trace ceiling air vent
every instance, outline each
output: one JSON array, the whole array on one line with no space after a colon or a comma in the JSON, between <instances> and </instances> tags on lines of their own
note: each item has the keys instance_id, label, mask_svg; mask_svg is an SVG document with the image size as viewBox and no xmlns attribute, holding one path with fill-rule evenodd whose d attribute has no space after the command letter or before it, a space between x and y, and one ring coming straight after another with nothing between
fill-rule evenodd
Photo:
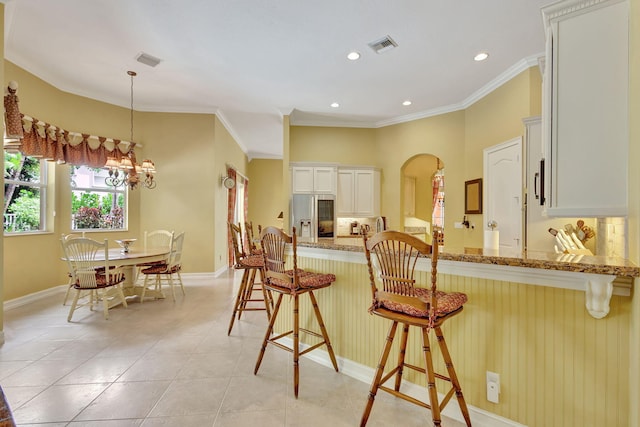
<instances>
[{"instance_id":1,"label":"ceiling air vent","mask_svg":"<svg viewBox=\"0 0 640 427\"><path fill-rule=\"evenodd\" d=\"M377 53L379 54L394 48L398 46L396 42L388 35L383 38L369 43L368 45Z\"/></svg>"},{"instance_id":2,"label":"ceiling air vent","mask_svg":"<svg viewBox=\"0 0 640 427\"><path fill-rule=\"evenodd\" d=\"M136 60L141 63L149 66L154 67L158 65L161 61L162 60L151 55L141 52L141 53L137 55Z\"/></svg>"}]
</instances>

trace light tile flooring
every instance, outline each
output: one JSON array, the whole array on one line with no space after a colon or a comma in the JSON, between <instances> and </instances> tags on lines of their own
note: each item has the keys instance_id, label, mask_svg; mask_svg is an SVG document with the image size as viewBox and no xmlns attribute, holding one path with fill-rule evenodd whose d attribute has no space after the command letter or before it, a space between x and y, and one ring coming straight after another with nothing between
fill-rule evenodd
<instances>
[{"instance_id":1,"label":"light tile flooring","mask_svg":"<svg viewBox=\"0 0 640 427\"><path fill-rule=\"evenodd\" d=\"M0 347L0 382L18 425L23 426L235 426L333 426L358 426L366 400L368 385L305 358L301 359L299 399L293 397L291 354L269 346L257 377L252 373L266 325L266 315L262 312L245 313L228 337L226 332L239 277L231 272L223 277L184 275L187 296L178 295L177 300L148 300L141 304L134 299L127 309L116 307L110 311L110 319L105 321L100 310L92 312L86 307L75 312L72 324L66 322L68 306L62 306L63 293L6 311L4 321L5 344ZM384 393L379 393L367 426L431 426L430 415L427 411ZM445 419L443 426L462 425Z\"/></svg>"}]
</instances>

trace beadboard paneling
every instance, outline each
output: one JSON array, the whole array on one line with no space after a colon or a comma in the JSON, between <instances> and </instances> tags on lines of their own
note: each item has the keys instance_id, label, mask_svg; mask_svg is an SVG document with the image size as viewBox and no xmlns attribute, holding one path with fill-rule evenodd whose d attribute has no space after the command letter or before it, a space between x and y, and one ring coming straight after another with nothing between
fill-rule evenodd
<instances>
[{"instance_id":1,"label":"beadboard paneling","mask_svg":"<svg viewBox=\"0 0 640 427\"><path fill-rule=\"evenodd\" d=\"M485 279L439 274L439 288L446 291L462 291L470 297L462 313L444 324L443 330L468 403L477 407L529 426L560 427L595 425L627 426L629 410L628 393L630 298L613 296L611 303L611 311L605 319L596 320L586 312L584 292ZM377 364L390 322L368 314L371 298L366 265L335 260L298 257L298 268L334 273L338 279L332 286L315 292L336 355L370 367ZM500 404L494 404L486 400L485 374L487 370L499 373L501 382ZM411 331L407 356L407 362L423 366L419 332ZM302 295L300 306L300 326L317 330L308 296ZM276 327L280 332L291 325L291 298L285 297ZM431 334L431 343L438 371L445 372L435 335ZM424 378L409 370L405 378L417 384L425 384ZM418 272L421 283L428 283L430 272ZM314 339L301 335L303 342L312 343Z\"/></svg>"}]
</instances>

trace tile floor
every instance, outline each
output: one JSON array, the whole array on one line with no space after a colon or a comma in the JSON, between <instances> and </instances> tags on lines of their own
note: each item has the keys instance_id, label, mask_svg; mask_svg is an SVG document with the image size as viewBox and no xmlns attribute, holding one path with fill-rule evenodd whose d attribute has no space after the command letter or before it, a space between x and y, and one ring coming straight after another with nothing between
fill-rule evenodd
<instances>
[{"instance_id":1,"label":"tile floor","mask_svg":"<svg viewBox=\"0 0 640 427\"><path fill-rule=\"evenodd\" d=\"M179 294L175 303L171 300L148 300L141 304L134 299L127 309L116 307L110 311L110 319L105 322L100 311L90 312L87 307L76 311L72 324L66 321L68 306L62 306L63 292L24 306L5 311L4 325L5 343L0 348L0 383L19 426L217 426L306 426L358 426L366 400L368 385L305 358L301 358L300 391L298 400L293 397L291 355L269 346L257 377L252 373L266 325L265 312L245 313L228 337L226 331L239 276L230 273L222 277L184 274L186 298ZM380 392L367 426L431 426L429 412ZM445 420L442 425L458 427L463 424Z\"/></svg>"}]
</instances>

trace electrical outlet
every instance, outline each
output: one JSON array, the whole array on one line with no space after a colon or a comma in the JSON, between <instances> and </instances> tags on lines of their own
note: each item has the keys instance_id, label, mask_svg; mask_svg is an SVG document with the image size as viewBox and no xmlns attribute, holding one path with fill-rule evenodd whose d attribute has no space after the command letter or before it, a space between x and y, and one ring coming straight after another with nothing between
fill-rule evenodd
<instances>
[{"instance_id":1,"label":"electrical outlet","mask_svg":"<svg viewBox=\"0 0 640 427\"><path fill-rule=\"evenodd\" d=\"M500 385L500 377L498 373L490 372L492 371L486 371L486 380L487 400L494 403L499 403Z\"/></svg>"},{"instance_id":2,"label":"electrical outlet","mask_svg":"<svg viewBox=\"0 0 640 427\"><path fill-rule=\"evenodd\" d=\"M454 222L454 228L458 228L459 229L463 228L462 222Z\"/></svg>"}]
</instances>

